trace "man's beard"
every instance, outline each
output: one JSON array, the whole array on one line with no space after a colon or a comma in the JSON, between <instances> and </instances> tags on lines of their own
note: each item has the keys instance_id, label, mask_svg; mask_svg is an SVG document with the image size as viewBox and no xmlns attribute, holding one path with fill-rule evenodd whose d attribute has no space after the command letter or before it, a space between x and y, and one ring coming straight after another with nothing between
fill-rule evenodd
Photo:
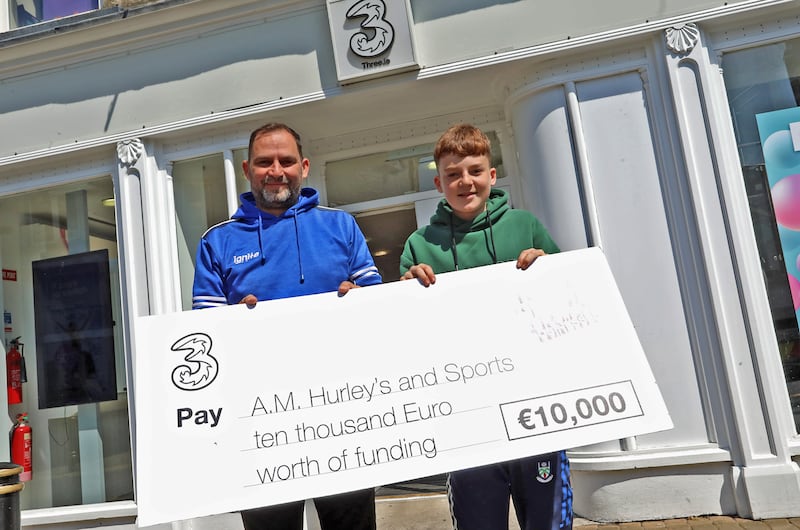
<instances>
[{"instance_id":1,"label":"man's beard","mask_svg":"<svg viewBox=\"0 0 800 530\"><path fill-rule=\"evenodd\" d=\"M294 186L287 182L287 187L283 188L276 192L270 191L266 187L262 189L260 194L255 195L257 206L261 209L271 209L282 208L287 209L296 203L300 195L300 184Z\"/></svg>"}]
</instances>

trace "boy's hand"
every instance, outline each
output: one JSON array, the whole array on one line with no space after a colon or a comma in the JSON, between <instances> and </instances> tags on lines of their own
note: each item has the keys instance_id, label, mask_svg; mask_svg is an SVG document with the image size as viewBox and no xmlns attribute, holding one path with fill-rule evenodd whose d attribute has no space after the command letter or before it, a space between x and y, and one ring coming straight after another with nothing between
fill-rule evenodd
<instances>
[{"instance_id":1,"label":"boy's hand","mask_svg":"<svg viewBox=\"0 0 800 530\"><path fill-rule=\"evenodd\" d=\"M543 250L534 248L529 248L521 252L517 260L516 265L517 269L525 270L540 256L547 255Z\"/></svg>"},{"instance_id":2,"label":"boy's hand","mask_svg":"<svg viewBox=\"0 0 800 530\"><path fill-rule=\"evenodd\" d=\"M341 297L347 294L351 289L356 288L360 288L360 286L352 282L346 280L341 282L338 288L338 296Z\"/></svg>"},{"instance_id":3,"label":"boy's hand","mask_svg":"<svg viewBox=\"0 0 800 530\"><path fill-rule=\"evenodd\" d=\"M411 267L400 279L405 280L416 278L423 286L428 287L436 282L433 269L428 265L423 263Z\"/></svg>"}]
</instances>

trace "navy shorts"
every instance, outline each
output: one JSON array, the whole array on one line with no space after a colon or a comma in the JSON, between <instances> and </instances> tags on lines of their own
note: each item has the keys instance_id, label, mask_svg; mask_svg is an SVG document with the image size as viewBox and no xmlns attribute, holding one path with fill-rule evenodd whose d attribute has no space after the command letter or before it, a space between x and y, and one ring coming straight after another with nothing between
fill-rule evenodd
<instances>
[{"instance_id":1,"label":"navy shorts","mask_svg":"<svg viewBox=\"0 0 800 530\"><path fill-rule=\"evenodd\" d=\"M516 514L521 530L571 530L573 515L569 464L565 451L558 452L453 472L448 476L448 493L454 530L467 530L508 529L509 499L513 499Z\"/></svg>"}]
</instances>

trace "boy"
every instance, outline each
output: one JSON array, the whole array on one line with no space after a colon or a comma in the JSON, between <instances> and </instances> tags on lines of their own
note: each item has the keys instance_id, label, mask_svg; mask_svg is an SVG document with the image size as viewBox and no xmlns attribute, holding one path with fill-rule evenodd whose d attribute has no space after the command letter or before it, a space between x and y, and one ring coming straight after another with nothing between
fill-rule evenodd
<instances>
[{"instance_id":1,"label":"boy","mask_svg":"<svg viewBox=\"0 0 800 530\"><path fill-rule=\"evenodd\" d=\"M472 125L459 124L451 127L438 140L434 151L437 173L433 183L444 196L428 226L419 229L407 239L400 263L401 280L416 279L426 287L436 282L435 274L514 260L519 269L526 270L538 256L560 251L539 220L527 211L510 209L505 191L491 189L496 181L496 170L491 165L491 145L485 134ZM564 451L453 472L448 476L448 491L454 528L458 530L479 530L508 528L509 497L513 498L517 519L522 530L547 530L572 529L572 493L568 460Z\"/></svg>"}]
</instances>

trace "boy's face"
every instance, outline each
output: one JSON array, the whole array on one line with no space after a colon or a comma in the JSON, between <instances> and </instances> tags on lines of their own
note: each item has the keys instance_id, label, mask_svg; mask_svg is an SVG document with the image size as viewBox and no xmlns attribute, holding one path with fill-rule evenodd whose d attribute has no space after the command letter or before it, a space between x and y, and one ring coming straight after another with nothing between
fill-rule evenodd
<instances>
[{"instance_id":1,"label":"boy's face","mask_svg":"<svg viewBox=\"0 0 800 530\"><path fill-rule=\"evenodd\" d=\"M438 172L434 179L434 183L438 191L442 193L457 217L463 220L472 220L484 211L491 188L496 183L496 171L490 164L488 157L484 155L462 157L458 155L446 153L440 157L437 166Z\"/></svg>"}]
</instances>

